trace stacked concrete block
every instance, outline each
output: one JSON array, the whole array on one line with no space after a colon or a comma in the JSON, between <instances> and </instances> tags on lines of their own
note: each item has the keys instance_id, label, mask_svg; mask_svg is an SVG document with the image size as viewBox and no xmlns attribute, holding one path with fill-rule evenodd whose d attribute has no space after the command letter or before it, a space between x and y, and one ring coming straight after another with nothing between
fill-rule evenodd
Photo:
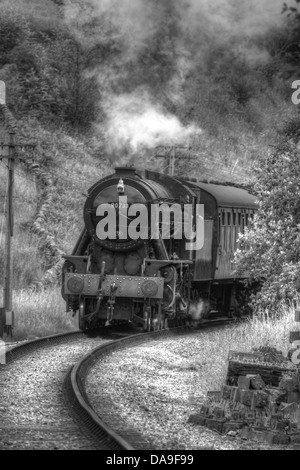
<instances>
[{"instance_id":1,"label":"stacked concrete block","mask_svg":"<svg viewBox=\"0 0 300 470\"><path fill-rule=\"evenodd\" d=\"M265 383L259 374L255 375L249 375L250 382L251 388L258 390L260 390L264 388L265 387Z\"/></svg>"},{"instance_id":2,"label":"stacked concrete block","mask_svg":"<svg viewBox=\"0 0 300 470\"><path fill-rule=\"evenodd\" d=\"M248 353L230 353L227 379L221 390L216 392L207 392L207 402L201 406L199 413L190 416L189 422L201 425L222 434L226 434L269 444L291 444L300 445L300 367L292 363L273 348L264 347L262 351L257 351L252 355ZM296 318L300 319L300 312L296 311Z\"/></svg>"},{"instance_id":3,"label":"stacked concrete block","mask_svg":"<svg viewBox=\"0 0 300 470\"><path fill-rule=\"evenodd\" d=\"M223 385L220 396L211 395L212 398L208 398L207 403L202 405L199 414L190 416L189 422L196 423L222 434L235 433L245 439L250 439L271 444L277 444L300 443L300 395L298 385L300 371L293 371L290 376L285 376L281 379L278 389L265 383L264 388L254 389L252 385L261 387L263 382L259 377L255 375L255 381L251 382L251 376L239 376L238 386Z\"/></svg>"}]
</instances>

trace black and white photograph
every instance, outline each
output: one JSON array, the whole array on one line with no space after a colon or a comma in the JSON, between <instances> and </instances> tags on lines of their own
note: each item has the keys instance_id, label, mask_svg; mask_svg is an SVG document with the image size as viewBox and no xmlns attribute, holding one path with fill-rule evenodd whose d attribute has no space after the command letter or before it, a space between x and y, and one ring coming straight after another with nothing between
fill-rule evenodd
<instances>
[{"instance_id":1,"label":"black and white photograph","mask_svg":"<svg viewBox=\"0 0 300 470\"><path fill-rule=\"evenodd\" d=\"M200 451L300 450L300 0L81 0L0 0L0 450L100 450L98 465L140 468L170 465L199 467L204 458Z\"/></svg>"}]
</instances>

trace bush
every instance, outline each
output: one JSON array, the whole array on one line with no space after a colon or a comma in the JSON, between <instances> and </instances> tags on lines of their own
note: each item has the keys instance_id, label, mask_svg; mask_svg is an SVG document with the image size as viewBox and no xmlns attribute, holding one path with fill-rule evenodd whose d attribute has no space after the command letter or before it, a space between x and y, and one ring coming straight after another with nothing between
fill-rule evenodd
<instances>
[{"instance_id":1,"label":"bush","mask_svg":"<svg viewBox=\"0 0 300 470\"><path fill-rule=\"evenodd\" d=\"M255 310L260 311L265 310L270 313L275 313L280 303L285 302L296 303L300 292L300 202L299 198L300 190L300 165L299 146L292 141L287 141L273 153L269 153L266 158L261 160L260 167L257 171L258 180L255 187L259 203L259 209L254 221L253 227L240 236L240 247L236 253L236 271L238 275L246 271L250 277L250 281L262 281L262 288L252 299Z\"/></svg>"}]
</instances>

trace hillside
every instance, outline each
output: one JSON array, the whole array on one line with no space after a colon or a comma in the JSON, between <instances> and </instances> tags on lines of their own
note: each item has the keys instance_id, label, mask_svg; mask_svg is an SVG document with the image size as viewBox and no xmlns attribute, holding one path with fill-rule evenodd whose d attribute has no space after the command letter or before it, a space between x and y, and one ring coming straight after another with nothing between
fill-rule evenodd
<instances>
[{"instance_id":1,"label":"hillside","mask_svg":"<svg viewBox=\"0 0 300 470\"><path fill-rule=\"evenodd\" d=\"M184 0L160 2L156 0L113 1L79 0L2 0L0 4L0 79L5 81L7 88L7 104L17 120L19 141L34 141L37 145L34 154L23 155L16 168L15 191L14 285L16 299L21 288L55 285L59 278L62 253L70 253L82 226L82 209L87 189L98 179L111 172L116 163L128 163L163 170L162 159L156 158L157 148L176 147L176 175L194 174L198 177L222 181L246 182L255 180L253 170L272 146L276 146L289 122L297 122L297 107L291 103L291 83L296 76L290 65L290 57L281 52L293 39L292 20L281 14L282 2L219 0L215 2ZM5 162L0 165L1 225L0 257L3 261L3 212L5 208L6 180ZM0 137L6 136L0 117ZM3 285L3 271L0 280Z\"/></svg>"}]
</instances>

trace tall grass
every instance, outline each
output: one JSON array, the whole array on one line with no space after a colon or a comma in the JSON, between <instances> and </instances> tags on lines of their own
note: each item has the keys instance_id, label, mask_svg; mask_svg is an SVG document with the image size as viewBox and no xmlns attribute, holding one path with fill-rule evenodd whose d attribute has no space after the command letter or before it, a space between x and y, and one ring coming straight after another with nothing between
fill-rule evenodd
<instances>
[{"instance_id":1,"label":"tall grass","mask_svg":"<svg viewBox=\"0 0 300 470\"><path fill-rule=\"evenodd\" d=\"M59 287L36 292L32 292L23 290L13 292L13 306L15 317L14 340L28 339L74 330L78 328L77 323L77 319L72 317L70 312L65 312L65 304L61 296Z\"/></svg>"},{"instance_id":2,"label":"tall grass","mask_svg":"<svg viewBox=\"0 0 300 470\"><path fill-rule=\"evenodd\" d=\"M218 390L224 382L227 372L229 351L250 352L255 348L262 346L269 346L285 353L291 348L289 341L289 335L290 331L299 330L299 324L294 321L295 309L287 306L280 313L281 315L276 318L269 318L264 316L251 318L247 322L235 325L230 325L223 329L213 330L202 335L191 346L187 367L200 372L201 378L205 383L204 389L209 390Z\"/></svg>"},{"instance_id":3,"label":"tall grass","mask_svg":"<svg viewBox=\"0 0 300 470\"><path fill-rule=\"evenodd\" d=\"M246 322L235 325L230 325L222 329L214 330L201 336L198 349L189 351L190 358L189 363L191 369L197 369L200 364L214 364L209 377L212 387L216 388L222 384L226 373L228 354L230 350L244 352L249 352L260 346L269 346L285 352L289 347L289 332L299 329L299 324L294 321L295 310L291 307L285 307L278 318L259 317L249 318ZM70 312L65 312L65 303L61 296L60 287L43 290L39 292L34 292L27 290L13 291L13 306L15 314L15 323L14 336L16 340L31 337L47 335L78 329L77 314L73 319Z\"/></svg>"}]
</instances>

